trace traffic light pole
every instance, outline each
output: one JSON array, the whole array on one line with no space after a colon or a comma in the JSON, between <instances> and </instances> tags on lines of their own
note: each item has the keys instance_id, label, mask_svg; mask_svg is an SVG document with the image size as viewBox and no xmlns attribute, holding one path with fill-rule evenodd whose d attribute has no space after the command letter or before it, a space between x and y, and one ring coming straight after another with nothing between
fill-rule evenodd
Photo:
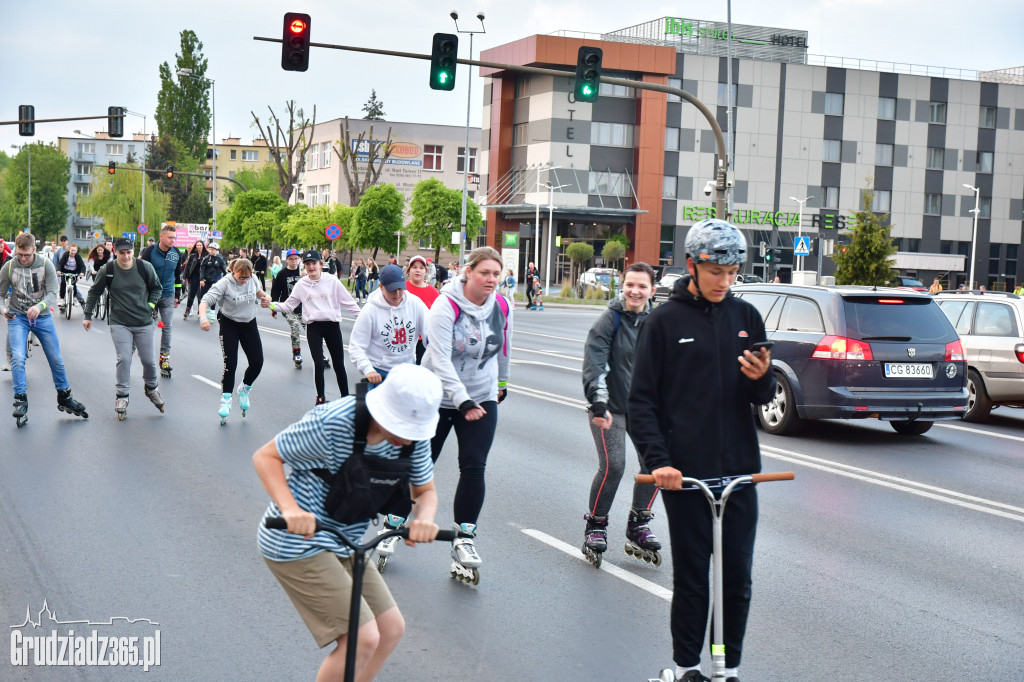
<instances>
[{"instance_id":1,"label":"traffic light pole","mask_svg":"<svg viewBox=\"0 0 1024 682\"><path fill-rule=\"evenodd\" d=\"M707 120L715 136L718 159L715 171L715 217L727 219L725 196L726 192L726 166L727 153L724 135L715 116L705 104L692 94L679 88L653 83L621 78L611 77L601 74L598 82L660 92L677 96L695 106ZM527 74L575 78L575 72L554 69L507 64L479 60L459 58L457 63ZM310 47L322 48L425 60L430 61L432 55L352 46L310 42ZM283 39L254 36L253 40L277 43L281 43Z\"/></svg>"},{"instance_id":2,"label":"traffic light pole","mask_svg":"<svg viewBox=\"0 0 1024 682\"><path fill-rule=\"evenodd\" d=\"M119 117L123 118L125 115L119 115L111 116L103 115L101 116L87 116L73 117L55 118L41 119L37 118L28 120L0 121L0 125L14 125L22 123L33 123L60 122L115 118Z\"/></svg>"}]
</instances>

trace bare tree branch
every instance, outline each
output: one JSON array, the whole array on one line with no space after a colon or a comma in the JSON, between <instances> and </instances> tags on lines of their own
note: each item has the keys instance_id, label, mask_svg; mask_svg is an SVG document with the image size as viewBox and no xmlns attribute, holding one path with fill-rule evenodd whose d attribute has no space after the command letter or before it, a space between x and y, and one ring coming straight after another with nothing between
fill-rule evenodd
<instances>
[{"instance_id":1,"label":"bare tree branch","mask_svg":"<svg viewBox=\"0 0 1024 682\"><path fill-rule=\"evenodd\" d=\"M305 132L306 128L314 129L316 120L316 106L314 105L312 121L306 119L301 108L296 109L294 99L285 104L290 118L286 133L278 116L268 104L270 115L265 128L253 111L250 112L256 125L267 144L271 157L277 166L279 185L279 195L288 202L290 198L297 178L303 172L307 153L312 144L312 136L307 136ZM298 129L299 135L294 135Z\"/></svg>"}]
</instances>

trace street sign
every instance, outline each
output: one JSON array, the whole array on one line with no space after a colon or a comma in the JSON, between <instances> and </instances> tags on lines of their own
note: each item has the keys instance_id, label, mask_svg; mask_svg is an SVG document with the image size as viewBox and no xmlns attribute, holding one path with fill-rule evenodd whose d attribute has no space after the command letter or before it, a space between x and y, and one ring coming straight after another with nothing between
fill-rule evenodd
<instances>
[{"instance_id":1,"label":"street sign","mask_svg":"<svg viewBox=\"0 0 1024 682\"><path fill-rule=\"evenodd\" d=\"M222 239L223 235L222 231L216 230L215 230L211 232L210 236L213 238L218 239Z\"/></svg>"},{"instance_id":2,"label":"street sign","mask_svg":"<svg viewBox=\"0 0 1024 682\"><path fill-rule=\"evenodd\" d=\"M799 256L806 256L810 255L810 236L800 236L795 239L794 255Z\"/></svg>"},{"instance_id":3,"label":"street sign","mask_svg":"<svg viewBox=\"0 0 1024 682\"><path fill-rule=\"evenodd\" d=\"M134 237L134 234L129 232L123 232L121 237L131 239Z\"/></svg>"},{"instance_id":4,"label":"street sign","mask_svg":"<svg viewBox=\"0 0 1024 682\"><path fill-rule=\"evenodd\" d=\"M134 242L135 241L137 240L137 234L135 233L129 233L129 239Z\"/></svg>"},{"instance_id":5,"label":"street sign","mask_svg":"<svg viewBox=\"0 0 1024 682\"><path fill-rule=\"evenodd\" d=\"M93 237L98 239L101 235L101 233L97 231L93 233Z\"/></svg>"},{"instance_id":6,"label":"street sign","mask_svg":"<svg viewBox=\"0 0 1024 682\"><path fill-rule=\"evenodd\" d=\"M325 228L325 235L330 241L334 241L338 240L341 236L341 230L339 226L335 224L331 224Z\"/></svg>"},{"instance_id":7,"label":"street sign","mask_svg":"<svg viewBox=\"0 0 1024 682\"><path fill-rule=\"evenodd\" d=\"M143 223L138 226L137 230L139 234L145 234L148 232L148 228L146 224Z\"/></svg>"}]
</instances>

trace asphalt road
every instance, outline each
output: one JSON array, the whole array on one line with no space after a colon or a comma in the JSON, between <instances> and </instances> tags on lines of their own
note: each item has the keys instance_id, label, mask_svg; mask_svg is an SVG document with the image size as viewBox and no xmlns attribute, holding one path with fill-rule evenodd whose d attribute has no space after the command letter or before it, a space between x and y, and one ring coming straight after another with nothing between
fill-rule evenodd
<instances>
[{"instance_id":1,"label":"asphalt road","mask_svg":"<svg viewBox=\"0 0 1024 682\"><path fill-rule=\"evenodd\" d=\"M1 646L0 680L166 679L171 680L312 680L322 657L281 588L263 565L255 548L255 528L268 500L250 464L253 451L310 408L315 395L310 364L297 372L290 361L286 324L260 313L267 364L252 393L253 408L244 420L236 411L222 428L218 416L220 357L216 331L203 334L195 321L174 321L173 378L161 383L168 410L162 415L142 396L141 369L136 361L129 417L121 423L113 415L113 347L103 322L85 333L77 307L72 321L57 320L74 395L90 408L88 421L58 413L46 366L38 352L29 361L29 424L21 430L0 421L0 622L13 626L36 620L44 601L59 621L125 618L155 622L72 627L146 636L161 631L161 664L144 674L140 668L14 666L10 635ZM902 437L880 422L823 422L794 438L761 436L765 470L794 470L797 480L760 486L761 516L755 561L754 598L742 669L743 680L1019 680L1024 661L1024 412L1000 408L987 425L940 424L921 437ZM511 397L500 407L499 432L488 464L488 497L480 521L481 583L474 588L450 579L447 545L400 547L384 574L407 620L407 633L380 680L645 680L672 663L668 623L672 563L666 549L660 568L629 559L620 549L629 495L623 490L612 509L609 553L597 571L579 554L588 492L597 461L585 418L580 373L583 340L597 310L550 308L544 312L516 311ZM441 523L449 524L457 464L453 438L436 466ZM668 534L659 502L653 529L664 540ZM54 627L43 613L43 626L18 631L41 636ZM0 375L0 393L10 390L10 374ZM328 373L328 399L338 394Z\"/></svg>"}]
</instances>

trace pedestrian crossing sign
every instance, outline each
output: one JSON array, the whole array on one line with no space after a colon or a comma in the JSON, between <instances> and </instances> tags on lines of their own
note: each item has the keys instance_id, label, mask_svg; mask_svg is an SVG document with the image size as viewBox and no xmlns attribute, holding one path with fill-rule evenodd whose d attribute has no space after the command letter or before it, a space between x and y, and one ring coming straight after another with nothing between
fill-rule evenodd
<instances>
[{"instance_id":1,"label":"pedestrian crossing sign","mask_svg":"<svg viewBox=\"0 0 1024 682\"><path fill-rule=\"evenodd\" d=\"M794 255L801 256L806 256L810 255L810 236L801 236L795 238Z\"/></svg>"}]
</instances>

